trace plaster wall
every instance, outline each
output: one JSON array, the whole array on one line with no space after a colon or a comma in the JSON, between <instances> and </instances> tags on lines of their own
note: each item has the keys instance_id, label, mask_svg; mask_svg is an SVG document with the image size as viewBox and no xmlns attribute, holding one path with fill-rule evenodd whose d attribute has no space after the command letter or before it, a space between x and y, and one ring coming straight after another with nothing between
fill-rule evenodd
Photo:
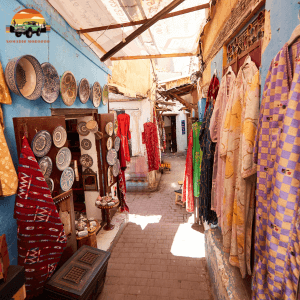
<instances>
[{"instance_id":1,"label":"plaster wall","mask_svg":"<svg viewBox=\"0 0 300 300\"><path fill-rule=\"evenodd\" d=\"M107 76L111 72L88 47L82 42L77 34L52 7L48 4L46 0L25 0L21 1L11 0L2 0L0 8L0 23L2 30L0 30L0 58L3 68L5 68L9 60L15 57L27 54L30 54L36 57L40 63L49 62L56 68L60 76L67 70L71 71L75 76L78 81L82 78L87 78L91 85L98 80L102 87L107 81ZM13 105L2 105L4 116L6 141L10 150L16 170L18 166L18 157L16 147L12 117L20 117L51 116L50 108L68 108L62 101L61 96L51 105L45 102L40 98L35 101L30 101L11 93ZM40 11L47 23L51 25L51 31L40 36L44 40L50 40L50 43L28 43L28 39L24 36L17 39L25 41L27 43L7 43L6 40L17 40L14 34L4 32L5 26L10 24L15 13L26 8L33 8ZM6 234L10 260L11 264L17 264L17 229L16 222L13 216L15 196L0 198L0 234ZM86 104L82 104L77 96L76 102L72 105L72 108L94 108L90 99ZM107 113L107 106L103 106L102 103L98 109L98 113ZM34 35L32 40L39 39Z\"/></svg>"}]
</instances>

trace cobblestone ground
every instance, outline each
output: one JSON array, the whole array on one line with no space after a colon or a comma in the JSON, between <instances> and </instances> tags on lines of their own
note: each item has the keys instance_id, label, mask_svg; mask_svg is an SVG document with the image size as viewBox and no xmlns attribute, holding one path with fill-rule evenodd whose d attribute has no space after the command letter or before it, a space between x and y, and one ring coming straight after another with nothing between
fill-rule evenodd
<instances>
[{"instance_id":1,"label":"cobblestone ground","mask_svg":"<svg viewBox=\"0 0 300 300\"><path fill-rule=\"evenodd\" d=\"M214 299L211 295L211 287L206 265L204 245L204 234L192 228L193 216L187 213L184 208L174 204L175 200L174 190L178 188L177 180L183 180L185 161L185 157L169 155L165 160L171 162L171 173L162 175L158 191L147 194L128 194L127 199L130 210L129 222L113 250L109 261L106 282L103 290L98 300L119 300L128 299L159 300L184 299L206 300Z\"/></svg>"}]
</instances>

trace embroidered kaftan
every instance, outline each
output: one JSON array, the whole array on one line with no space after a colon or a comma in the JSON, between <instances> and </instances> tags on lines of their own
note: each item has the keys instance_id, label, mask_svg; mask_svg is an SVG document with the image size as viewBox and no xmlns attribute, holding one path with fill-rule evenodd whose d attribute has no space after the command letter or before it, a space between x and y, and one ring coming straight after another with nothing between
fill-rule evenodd
<instances>
[{"instance_id":1,"label":"embroidered kaftan","mask_svg":"<svg viewBox=\"0 0 300 300\"><path fill-rule=\"evenodd\" d=\"M272 61L267 76L263 93L258 130L257 130L254 159L257 163L256 233L255 240L255 255L253 289L253 300L264 299L284 299L295 300L296 298L300 267L300 218L299 199L300 177L300 78L300 43L295 43L289 51L286 43ZM291 64L296 64L296 69L293 76ZM291 60L292 53L295 61Z\"/></svg>"},{"instance_id":2,"label":"embroidered kaftan","mask_svg":"<svg viewBox=\"0 0 300 300\"><path fill-rule=\"evenodd\" d=\"M225 164L224 160L220 158L220 141L222 126L222 121L226 106L229 97L232 92L234 84L236 77L233 72L228 72L223 76L214 109L210 124L210 133L212 141L217 144L216 145L214 160L212 186L212 210L216 211L220 225L222 223L221 218L221 212L224 193Z\"/></svg>"},{"instance_id":3,"label":"embroidered kaftan","mask_svg":"<svg viewBox=\"0 0 300 300\"><path fill-rule=\"evenodd\" d=\"M200 175L201 167L202 153L199 142L199 136L200 132L201 124L200 122L196 122L192 124L193 136L193 187L194 195L195 197L199 197L200 189Z\"/></svg>"},{"instance_id":4,"label":"embroidered kaftan","mask_svg":"<svg viewBox=\"0 0 300 300\"><path fill-rule=\"evenodd\" d=\"M185 172L183 188L182 197L182 201L187 203L186 204L186 210L189 212L193 212L194 210L193 183L193 130L191 130L189 135L188 138L188 147L186 159Z\"/></svg>"},{"instance_id":5,"label":"embroidered kaftan","mask_svg":"<svg viewBox=\"0 0 300 300\"><path fill-rule=\"evenodd\" d=\"M223 130L221 133L221 147L220 155L226 161L225 166L224 195L222 223L221 225L223 237L223 247L225 252L230 253L229 262L234 266L239 267L243 278L248 274L251 274L250 264L251 248L251 239L253 212L253 206L255 195L255 175L251 177L255 172L255 167L252 161L253 147L259 112L259 75L258 70L254 62L250 61L244 63L237 76L232 94L227 104L223 119Z\"/></svg>"},{"instance_id":6,"label":"embroidered kaftan","mask_svg":"<svg viewBox=\"0 0 300 300\"><path fill-rule=\"evenodd\" d=\"M131 134L129 129L130 127L130 117L128 114L124 113L125 114L119 114L117 118L118 122L118 134L116 134L120 137L121 141L121 144L122 150L124 154L125 160L128 162L130 162L130 155L128 139L129 141L131 138Z\"/></svg>"},{"instance_id":7,"label":"embroidered kaftan","mask_svg":"<svg viewBox=\"0 0 300 300\"><path fill-rule=\"evenodd\" d=\"M217 224L217 217L215 212L211 210L211 197L212 179L213 163L214 159L215 143L212 142L210 137L209 126L213 110L212 102L206 111L203 122L201 126L199 138L200 146L203 153L202 155L201 170L200 180L199 211L199 217L203 216L203 221L207 221L209 225L211 223Z\"/></svg>"}]
</instances>

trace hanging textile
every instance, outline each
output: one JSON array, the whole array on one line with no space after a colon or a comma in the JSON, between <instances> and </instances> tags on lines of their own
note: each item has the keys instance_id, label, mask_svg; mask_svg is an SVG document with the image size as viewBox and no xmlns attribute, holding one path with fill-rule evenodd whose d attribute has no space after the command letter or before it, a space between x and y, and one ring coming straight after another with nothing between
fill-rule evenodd
<instances>
[{"instance_id":1,"label":"hanging textile","mask_svg":"<svg viewBox=\"0 0 300 300\"><path fill-rule=\"evenodd\" d=\"M199 214L200 217L203 216L203 221L207 221L209 225L210 223L217 224L217 217L215 212L211 210L211 198L212 178L213 166L215 146L210 137L209 127L210 121L213 111L213 105L211 102L205 114L203 122L201 126L199 138L200 146L203 154L202 155L201 170L200 179Z\"/></svg>"},{"instance_id":2,"label":"hanging textile","mask_svg":"<svg viewBox=\"0 0 300 300\"><path fill-rule=\"evenodd\" d=\"M118 121L118 134L116 134L120 137L121 141L121 147L123 148L122 150L124 154L125 160L128 162L130 162L130 155L128 139L129 141L131 138L131 134L129 129L130 127L130 117L128 114L124 113L125 114L119 114L117 119Z\"/></svg>"},{"instance_id":3,"label":"hanging textile","mask_svg":"<svg viewBox=\"0 0 300 300\"><path fill-rule=\"evenodd\" d=\"M253 293L253 300L264 299L283 299L296 300L300 268L300 240L300 211L299 207L300 151L300 108L299 104L300 100L300 42L293 44L289 50L286 43L272 61L266 79L263 94L255 146L254 159L258 166L257 179L255 255L254 266ZM294 63L297 69L292 73Z\"/></svg>"},{"instance_id":4,"label":"hanging textile","mask_svg":"<svg viewBox=\"0 0 300 300\"><path fill-rule=\"evenodd\" d=\"M200 172L202 156L202 152L200 147L199 140L200 128L202 123L200 122L196 122L192 124L193 136L193 187L194 195L195 197L199 197L200 189Z\"/></svg>"},{"instance_id":5,"label":"hanging textile","mask_svg":"<svg viewBox=\"0 0 300 300\"><path fill-rule=\"evenodd\" d=\"M159 148L158 139L157 128L155 124L151 122L146 122L148 123L144 123L144 131L142 135L143 142L146 146L148 161L148 171L158 170L160 166Z\"/></svg>"},{"instance_id":6,"label":"hanging textile","mask_svg":"<svg viewBox=\"0 0 300 300\"><path fill-rule=\"evenodd\" d=\"M219 224L222 224L221 214L224 192L225 165L225 161L221 159L219 154L221 145L220 140L221 133L222 127L222 121L226 106L228 100L232 92L234 84L236 77L233 71L226 73L222 78L220 87L214 108L214 109L210 124L210 133L212 141L216 144L214 160L213 173L212 186L211 205L211 209L215 211L217 215Z\"/></svg>"},{"instance_id":7,"label":"hanging textile","mask_svg":"<svg viewBox=\"0 0 300 300\"><path fill-rule=\"evenodd\" d=\"M219 81L216 75L213 75L213 76L210 83L207 96L207 100L205 108L205 113L211 101L214 106L214 101L215 101L218 94L219 88Z\"/></svg>"},{"instance_id":8,"label":"hanging textile","mask_svg":"<svg viewBox=\"0 0 300 300\"><path fill-rule=\"evenodd\" d=\"M9 91L9 89L6 83L4 74L1 62L0 63L0 104L7 104L11 105L12 104L12 100Z\"/></svg>"},{"instance_id":9,"label":"hanging textile","mask_svg":"<svg viewBox=\"0 0 300 300\"><path fill-rule=\"evenodd\" d=\"M31 149L25 136L24 135L19 161L18 174L20 182L15 204L14 216L17 221L18 231L17 230L18 248L18 265L25 266L26 288L27 298L31 298L40 294L46 281L54 272L60 259L62 253L67 244L67 240L64 229L47 184Z\"/></svg>"},{"instance_id":10,"label":"hanging textile","mask_svg":"<svg viewBox=\"0 0 300 300\"><path fill-rule=\"evenodd\" d=\"M201 98L203 99L198 100L198 116L199 122L203 122L204 115L206 104L206 98Z\"/></svg>"},{"instance_id":11,"label":"hanging textile","mask_svg":"<svg viewBox=\"0 0 300 300\"><path fill-rule=\"evenodd\" d=\"M187 203L186 204L186 211L191 212L195 211L194 210L194 202L193 181L193 130L192 128L188 137L188 150L187 150L184 180L182 195L182 201Z\"/></svg>"},{"instance_id":12,"label":"hanging textile","mask_svg":"<svg viewBox=\"0 0 300 300\"><path fill-rule=\"evenodd\" d=\"M166 150L166 136L165 129L164 126L162 130L163 142L163 149Z\"/></svg>"},{"instance_id":13,"label":"hanging textile","mask_svg":"<svg viewBox=\"0 0 300 300\"><path fill-rule=\"evenodd\" d=\"M126 211L129 212L129 209L126 202L126 186L125 175L125 171L123 170L121 170L119 176L118 174L118 179L120 194L120 211L122 212Z\"/></svg>"},{"instance_id":14,"label":"hanging textile","mask_svg":"<svg viewBox=\"0 0 300 300\"><path fill-rule=\"evenodd\" d=\"M239 267L243 278L248 274L251 275L251 270L250 266L252 223L254 210L255 186L256 175L250 176L256 173L256 165L252 164L253 147L259 112L259 75L258 70L254 62L247 60L240 69L235 82L233 93L227 103L223 119L223 130L221 133L221 142L220 155L225 161L225 169L223 209L221 218L222 222L223 246L224 252L229 253L229 262L234 266Z\"/></svg>"}]
</instances>

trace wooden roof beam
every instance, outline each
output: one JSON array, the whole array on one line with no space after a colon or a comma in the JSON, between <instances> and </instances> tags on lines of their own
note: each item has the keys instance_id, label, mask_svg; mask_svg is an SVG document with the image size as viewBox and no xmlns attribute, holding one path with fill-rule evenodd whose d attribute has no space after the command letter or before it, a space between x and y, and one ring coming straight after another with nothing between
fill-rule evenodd
<instances>
[{"instance_id":1,"label":"wooden roof beam","mask_svg":"<svg viewBox=\"0 0 300 300\"><path fill-rule=\"evenodd\" d=\"M135 56L130 56L114 57L110 57L111 61L128 60L146 59L164 58L175 57L179 57L194 56L197 54L195 53L174 53L170 54L165 54L153 55Z\"/></svg>"},{"instance_id":2,"label":"wooden roof beam","mask_svg":"<svg viewBox=\"0 0 300 300\"><path fill-rule=\"evenodd\" d=\"M106 54L102 56L100 60L103 62L110 58L112 56L123 48L137 37L152 26L154 24L164 17L167 14L183 2L185 1L183 0L173 0L172 2L155 15L150 19L149 19L141 26L136 30L126 37L125 42L122 41L106 53Z\"/></svg>"},{"instance_id":3,"label":"wooden roof beam","mask_svg":"<svg viewBox=\"0 0 300 300\"><path fill-rule=\"evenodd\" d=\"M100 31L114 29L132 26L145 24L149 19L144 19L142 20L129 22L117 24L103 26L85 29L78 30L78 33L86 33ZM210 6L209 2L205 4L199 5L194 7L181 10L176 12L170 13L161 18L161 19L165 19L173 17L192 12L211 7Z\"/></svg>"}]
</instances>

